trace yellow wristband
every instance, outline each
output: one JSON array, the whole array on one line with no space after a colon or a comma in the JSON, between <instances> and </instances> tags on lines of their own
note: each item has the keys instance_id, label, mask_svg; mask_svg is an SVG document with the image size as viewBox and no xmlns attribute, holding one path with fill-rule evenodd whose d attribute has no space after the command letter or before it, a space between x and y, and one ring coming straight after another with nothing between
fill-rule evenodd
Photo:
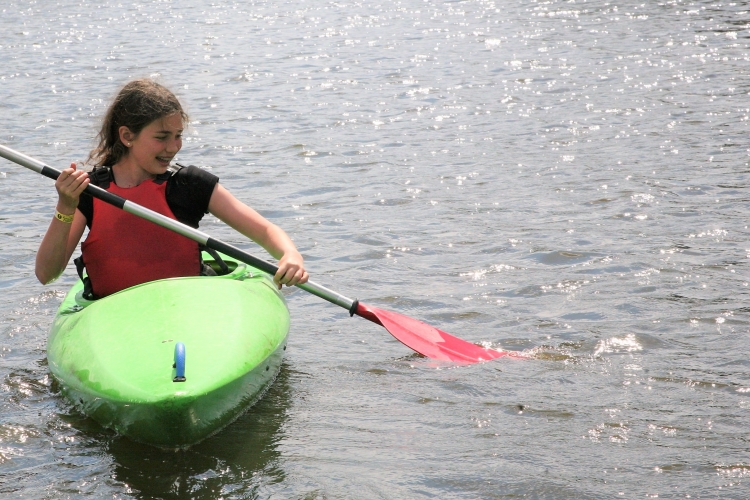
<instances>
[{"instance_id":1,"label":"yellow wristband","mask_svg":"<svg viewBox=\"0 0 750 500\"><path fill-rule=\"evenodd\" d=\"M69 224L73 222L74 218L74 214L72 215L67 215L63 214L56 210L55 214L55 218L60 221L64 223L68 223Z\"/></svg>"}]
</instances>

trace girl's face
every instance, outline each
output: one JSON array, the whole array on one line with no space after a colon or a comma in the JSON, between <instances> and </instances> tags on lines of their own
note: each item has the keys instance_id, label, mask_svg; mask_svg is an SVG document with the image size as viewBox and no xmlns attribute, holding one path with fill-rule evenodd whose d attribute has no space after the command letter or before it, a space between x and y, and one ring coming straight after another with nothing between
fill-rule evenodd
<instances>
[{"instance_id":1,"label":"girl's face","mask_svg":"<svg viewBox=\"0 0 750 500\"><path fill-rule=\"evenodd\" d=\"M183 120L179 112L173 114L156 120L145 127L135 136L125 127L126 131L121 131L121 137L124 143L129 146L129 152L125 159L133 163L150 174L157 175L165 172L173 159L182 146Z\"/></svg>"}]
</instances>

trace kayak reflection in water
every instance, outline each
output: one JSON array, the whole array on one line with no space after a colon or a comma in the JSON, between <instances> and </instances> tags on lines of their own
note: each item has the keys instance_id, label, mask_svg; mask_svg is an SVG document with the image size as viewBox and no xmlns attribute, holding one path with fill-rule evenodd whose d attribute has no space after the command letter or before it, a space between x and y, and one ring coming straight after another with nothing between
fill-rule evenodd
<instances>
[{"instance_id":1,"label":"kayak reflection in water","mask_svg":"<svg viewBox=\"0 0 750 500\"><path fill-rule=\"evenodd\" d=\"M76 260L80 271L86 268L88 293L93 298L100 298L144 282L173 277L200 275L204 269L198 244L192 240L121 210L83 193L90 182L119 196L196 228L204 214L210 213L260 245L280 262L274 280L279 287L305 283L308 279L303 258L290 238L283 230L237 199L218 182L219 178L197 166L170 168L170 164L182 146L182 134L188 118L176 96L165 87L149 79L139 79L127 83L120 91L106 113L98 137L98 146L89 154L88 162L94 163L94 170L89 173L77 169L75 162L61 173L55 184L58 195L56 212L40 246L36 259L36 277L45 285L58 278L66 267L88 225L89 234L81 246L82 256Z\"/></svg>"}]
</instances>

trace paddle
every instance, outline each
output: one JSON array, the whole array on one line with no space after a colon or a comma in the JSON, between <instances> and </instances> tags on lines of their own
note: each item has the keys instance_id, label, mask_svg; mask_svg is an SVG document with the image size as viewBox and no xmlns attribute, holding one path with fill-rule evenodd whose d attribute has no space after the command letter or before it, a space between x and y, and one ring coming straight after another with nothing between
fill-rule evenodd
<instances>
[{"instance_id":1,"label":"paddle","mask_svg":"<svg viewBox=\"0 0 750 500\"><path fill-rule=\"evenodd\" d=\"M462 340L431 326L409 317L363 304L357 300L353 300L315 283L309 281L297 287L348 310L351 315L357 315L382 326L398 340L411 349L429 358L467 364L485 361L508 355L520 356L516 353L487 349ZM277 266L253 256L233 246L211 237L205 233L90 184L84 191L92 196L127 212L152 222L272 275L278 271ZM0 145L0 156L54 180L58 178L61 172L10 148Z\"/></svg>"}]
</instances>

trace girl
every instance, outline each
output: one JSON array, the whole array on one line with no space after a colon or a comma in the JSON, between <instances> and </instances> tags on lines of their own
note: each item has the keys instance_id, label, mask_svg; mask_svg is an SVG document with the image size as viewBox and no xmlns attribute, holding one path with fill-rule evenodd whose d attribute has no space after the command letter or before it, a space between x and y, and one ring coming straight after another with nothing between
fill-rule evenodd
<instances>
[{"instance_id":1,"label":"girl","mask_svg":"<svg viewBox=\"0 0 750 500\"><path fill-rule=\"evenodd\" d=\"M90 182L132 201L196 228L203 215L208 212L259 244L278 260L279 270L273 278L279 287L305 283L308 279L302 256L286 233L229 193L211 173L193 166L173 171L167 168L182 146L182 134L187 117L176 97L166 88L148 79L131 81L122 88L107 112L98 136L99 144L88 156L95 166L90 175L76 168L75 162L62 172L55 184L58 195L56 213L41 243L36 260L36 277L44 284L54 281L65 269L87 226L90 231L82 246L81 264L87 268L90 296L100 298L143 282L172 277L199 275L203 268L197 243L187 238L116 208L82 193Z\"/></svg>"}]
</instances>

